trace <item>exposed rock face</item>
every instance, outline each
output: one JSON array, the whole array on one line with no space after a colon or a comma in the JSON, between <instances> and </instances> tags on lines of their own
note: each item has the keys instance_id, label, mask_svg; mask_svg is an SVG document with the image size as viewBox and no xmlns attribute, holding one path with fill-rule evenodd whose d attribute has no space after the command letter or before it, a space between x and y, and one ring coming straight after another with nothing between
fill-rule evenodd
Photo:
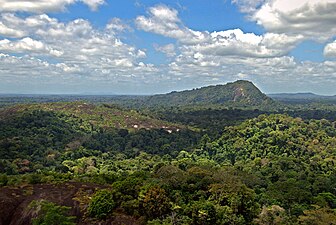
<instances>
[{"instance_id":1,"label":"exposed rock face","mask_svg":"<svg viewBox=\"0 0 336 225\"><path fill-rule=\"evenodd\" d=\"M6 187L0 188L0 225L27 225L31 224L31 220L34 216L34 211L27 206L34 200L39 200L43 199L61 205L71 207L70 215L77 218L76 223L80 225L89 224L102 224L138 224L137 220L129 216L117 213L112 217L104 222L91 219L84 216L86 210L87 204L83 201L81 199L91 195L95 192L96 189L108 188L108 186L100 185L89 183L81 183L70 182L62 184L46 184L28 185L20 187Z\"/></svg>"}]
</instances>

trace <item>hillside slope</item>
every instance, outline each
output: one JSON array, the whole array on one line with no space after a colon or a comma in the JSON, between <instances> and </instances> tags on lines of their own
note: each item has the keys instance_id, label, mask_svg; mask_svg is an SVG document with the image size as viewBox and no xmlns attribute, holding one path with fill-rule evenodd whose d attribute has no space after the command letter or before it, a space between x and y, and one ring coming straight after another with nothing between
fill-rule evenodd
<instances>
[{"instance_id":1,"label":"hillside slope","mask_svg":"<svg viewBox=\"0 0 336 225\"><path fill-rule=\"evenodd\" d=\"M96 105L84 102L61 102L57 103L24 104L7 107L0 110L0 121L5 121L11 118L15 117L28 116L28 114L45 112L58 115L55 116L68 117L74 119L79 120L86 129L91 129L91 126L109 129L107 128L128 129L138 129L142 128L149 129L155 129L166 128L175 129L172 124L142 115L134 110L125 110L113 105L104 104L102 105Z\"/></svg>"},{"instance_id":2,"label":"hillside slope","mask_svg":"<svg viewBox=\"0 0 336 225\"><path fill-rule=\"evenodd\" d=\"M65 169L62 164L64 158L73 159L106 153L113 155L121 153L129 157L136 155L141 151L158 154L171 154L181 148L186 148L193 145L197 140L199 135L195 132L178 125L142 115L133 110L124 110L108 105L98 106L81 102L57 103L17 105L0 110L0 173L17 174L41 170L51 167L60 172Z\"/></svg>"},{"instance_id":3,"label":"hillside slope","mask_svg":"<svg viewBox=\"0 0 336 225\"><path fill-rule=\"evenodd\" d=\"M168 94L164 94L151 96L146 99L144 104L146 104L149 106L156 106L160 105L167 106L175 106L198 105L218 105L243 107L260 106L265 106L269 104L273 103L273 100L264 94L251 82L242 80L237 81L232 83L228 83L224 85L220 85L204 87L196 89L183 91L179 92L172 92Z\"/></svg>"}]
</instances>

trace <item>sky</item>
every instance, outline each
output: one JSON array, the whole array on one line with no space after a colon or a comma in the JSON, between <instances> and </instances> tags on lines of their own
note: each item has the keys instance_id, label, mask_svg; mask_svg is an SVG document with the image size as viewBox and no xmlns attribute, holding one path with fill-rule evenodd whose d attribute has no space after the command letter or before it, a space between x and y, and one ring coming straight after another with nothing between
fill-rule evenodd
<instances>
[{"instance_id":1,"label":"sky","mask_svg":"<svg viewBox=\"0 0 336 225\"><path fill-rule=\"evenodd\" d=\"M300 92L311 92L324 95L336 95L336 0L160 0L0 0L0 93L41 94L157 94L231 82L242 79L252 81L265 93Z\"/></svg>"}]
</instances>

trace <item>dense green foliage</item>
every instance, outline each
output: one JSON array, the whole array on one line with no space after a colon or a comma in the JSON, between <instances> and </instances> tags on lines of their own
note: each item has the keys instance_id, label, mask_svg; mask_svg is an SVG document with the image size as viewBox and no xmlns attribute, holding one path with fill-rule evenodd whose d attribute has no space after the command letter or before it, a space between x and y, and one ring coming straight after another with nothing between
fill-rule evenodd
<instances>
[{"instance_id":1,"label":"dense green foliage","mask_svg":"<svg viewBox=\"0 0 336 225\"><path fill-rule=\"evenodd\" d=\"M126 214L148 224L228 224L325 224L334 222L336 206L336 124L331 118L311 121L310 112L296 111L297 115L305 119L296 118L283 114L273 114L256 110L219 109L195 110L171 109L167 112L156 110L153 114L161 119L154 119L133 110L126 110L110 105L93 105L81 103L50 103L46 104L20 105L7 108L0 112L0 186L68 181L93 182L106 185L103 190L98 190L90 196L85 209L88 216L101 220L113 218L116 213ZM50 208L58 208L62 216L45 213L40 214L39 225L49 218L66 218L65 208L49 203ZM322 113L317 116L323 117L328 114Z\"/></svg>"},{"instance_id":2,"label":"dense green foliage","mask_svg":"<svg viewBox=\"0 0 336 225\"><path fill-rule=\"evenodd\" d=\"M32 201L29 206L32 210L34 210L37 215L37 217L32 219L32 224L35 225L75 225L74 220L75 218L71 216L66 215L70 209L70 207L61 206L57 205L54 203L43 200L39 201Z\"/></svg>"},{"instance_id":3,"label":"dense green foliage","mask_svg":"<svg viewBox=\"0 0 336 225\"><path fill-rule=\"evenodd\" d=\"M178 129L174 126L169 127L169 123L153 119L140 115L135 112L124 111L109 107L96 107L91 105L79 104L75 104L71 106L67 104L50 104L46 105L41 105L39 110L37 105L27 106L23 106L18 109L14 108L10 108L2 112L2 120L0 116L0 173L13 174L44 171L48 167L47 171L52 170L60 172L67 172L70 165L62 163L66 160L75 161L83 157L100 156L107 154L112 157L119 153L123 154L127 158L137 156L141 151L153 154L163 155L168 154L173 155L177 155L180 149L187 149L196 144L201 135L196 132L182 128ZM117 128L113 126L116 122L123 128ZM82 112L76 112L78 106L82 107ZM11 110L17 110L14 115L10 114ZM83 109L85 107L90 107L86 113ZM131 124L137 124L137 130ZM118 114L114 118L113 114ZM127 121L122 121L125 117ZM113 117L112 121L108 118ZM149 130L148 127L154 127Z\"/></svg>"},{"instance_id":4,"label":"dense green foliage","mask_svg":"<svg viewBox=\"0 0 336 225\"><path fill-rule=\"evenodd\" d=\"M248 119L256 117L262 114L267 114L268 112L257 110L227 109L211 109L213 108L194 110L184 110L180 108L171 109L157 112L156 111L157 116L162 119L172 122L177 122L193 127L197 127L201 129L206 131L206 134L212 137L219 137L223 132L224 128L228 126L237 125Z\"/></svg>"},{"instance_id":5,"label":"dense green foliage","mask_svg":"<svg viewBox=\"0 0 336 225\"><path fill-rule=\"evenodd\" d=\"M245 122L238 126L226 128L222 137L217 141L205 146L209 153L210 158L218 162L232 165L263 180L259 184L254 186L255 191L263 193L262 204L271 204L275 203L280 204L288 209L292 209L292 212L300 214L305 207L313 202L313 198L324 198L320 196L329 196L324 193L333 193L331 198L335 199L336 167L336 133L335 124L325 120L305 122L297 117L296 119L283 115L273 115L269 116L259 116L258 118ZM332 203L329 207L334 207Z\"/></svg>"},{"instance_id":6,"label":"dense green foliage","mask_svg":"<svg viewBox=\"0 0 336 225\"><path fill-rule=\"evenodd\" d=\"M99 219L105 219L112 211L115 207L115 205L111 191L102 189L95 193L90 202L88 208L88 212L91 217L95 217Z\"/></svg>"}]
</instances>

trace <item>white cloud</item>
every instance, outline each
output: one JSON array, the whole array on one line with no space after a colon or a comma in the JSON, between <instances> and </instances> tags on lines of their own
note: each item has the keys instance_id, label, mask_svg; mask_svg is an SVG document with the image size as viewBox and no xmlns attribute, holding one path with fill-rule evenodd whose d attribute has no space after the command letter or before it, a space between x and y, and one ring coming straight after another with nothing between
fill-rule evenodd
<instances>
[{"instance_id":1,"label":"white cloud","mask_svg":"<svg viewBox=\"0 0 336 225\"><path fill-rule=\"evenodd\" d=\"M135 21L138 28L174 39L170 45L154 45L155 50L166 54L169 58L169 64L153 65L146 60L147 51L128 44L121 38L127 31L131 31L130 27L118 18L113 18L104 27L97 29L88 20L78 19L67 22L62 22L45 14L29 16L7 12L0 14L0 33L4 38L0 42L0 90L23 90L27 87L35 87L42 92L51 92L54 86L67 88L67 92L81 92L92 89L123 93L128 92L149 94L155 92L162 92L220 83L240 79L250 79L269 88L263 91L276 91L284 88L300 90L303 83L313 91L318 85L324 85L333 91L336 84L336 62L328 61L322 63L304 62L298 62L292 57L287 56L292 49L307 36L308 32L282 32L276 29L260 35L236 29L211 32L193 30L184 25L180 19L176 10L163 5L159 5L148 9L148 15L137 17ZM256 5L250 0L235 0L237 4L246 1L250 2L248 12L252 14L259 12L266 3L259 1ZM334 42L326 45L324 53L328 57L333 57L335 53Z\"/></svg>"},{"instance_id":2,"label":"white cloud","mask_svg":"<svg viewBox=\"0 0 336 225\"><path fill-rule=\"evenodd\" d=\"M78 2L81 2L87 5L92 9L90 10L97 10L97 8L101 5L105 3L105 1L103 0L0 0L0 11L7 12L25 12L40 13L49 12L64 11L67 5L74 4Z\"/></svg>"},{"instance_id":3,"label":"white cloud","mask_svg":"<svg viewBox=\"0 0 336 225\"><path fill-rule=\"evenodd\" d=\"M298 36L293 37L282 34L267 33L263 35L256 35L253 33L245 33L239 29L229 30L211 33L211 41L190 47L190 49L200 52L204 54L222 56L237 56L260 57L272 57L286 55L290 50L294 48L299 41L301 41L302 37Z\"/></svg>"},{"instance_id":4,"label":"white cloud","mask_svg":"<svg viewBox=\"0 0 336 225\"><path fill-rule=\"evenodd\" d=\"M180 52L172 60L168 67L161 69L167 73L167 77L172 82L176 84L215 84L237 79L248 78L267 85L275 90L280 90L279 87L286 84L291 83L293 87L298 88L304 80L309 80L305 86L315 87L317 83L321 82L325 84L324 78L328 77L328 81L327 85L336 84L330 77L336 77L336 69L335 64L331 64L306 62L302 63L298 62L292 57L287 56L290 51L306 38L305 34L297 33L269 32L259 35L252 33L246 33L239 29L227 30L210 32L204 31L194 31L185 26L179 18L177 11L166 6L160 5L149 9L149 16L141 16L136 19L136 23L139 29L169 37L177 40L177 44L174 52ZM168 46L153 46L158 51L167 51L173 49L174 45ZM196 32L200 38L194 38ZM257 5L263 3L263 1L259 1ZM253 11L257 12L260 8L257 8Z\"/></svg>"},{"instance_id":5,"label":"white cloud","mask_svg":"<svg viewBox=\"0 0 336 225\"><path fill-rule=\"evenodd\" d=\"M175 46L174 44L169 44L161 46L157 44L154 44L154 47L156 51L164 53L167 57L174 57L176 55Z\"/></svg>"},{"instance_id":6,"label":"white cloud","mask_svg":"<svg viewBox=\"0 0 336 225\"><path fill-rule=\"evenodd\" d=\"M12 14L8 14L3 18L6 23L19 28L29 36L44 44L52 49L59 49L64 52L63 56L65 60L69 60L73 58L84 56L81 58L96 57L110 54L109 57L118 57L122 55L129 57L131 52L136 52L132 55L137 55L136 49L123 43L116 37L114 33L107 32L107 30L100 31L93 28L89 21L81 19L77 19L66 23L60 23L57 19L51 18L45 14L41 15L31 16L23 19ZM27 45L32 42L30 37L25 39ZM15 52L15 47L11 49Z\"/></svg>"},{"instance_id":7,"label":"white cloud","mask_svg":"<svg viewBox=\"0 0 336 225\"><path fill-rule=\"evenodd\" d=\"M26 37L19 39L11 39L9 38L0 40L0 53L2 57L0 66L1 78L8 77L8 81L13 80L15 77L22 76L19 83L24 82L31 84L28 77L33 75L49 82L62 83L66 80L69 84L83 83L85 80L87 85L90 81L99 82L104 85L127 81L132 83L135 82L143 83L147 80L148 76L153 76L156 70L155 66L142 62L143 58L146 58L146 51L124 43L117 34L128 27L121 28L123 22L116 18L108 24L105 29L95 29L88 20L78 19L64 23L59 21L44 14L40 15L35 15L22 18L10 13L4 13L1 18L2 22L10 29L16 29L22 31ZM17 57L15 53L20 53L21 57ZM15 66L15 64L20 64L20 66ZM132 75L131 77L127 78L128 75ZM151 78L152 81L156 80Z\"/></svg>"},{"instance_id":8,"label":"white cloud","mask_svg":"<svg viewBox=\"0 0 336 225\"><path fill-rule=\"evenodd\" d=\"M106 28L107 30L111 30L113 32L130 31L133 29L128 25L124 23L123 22L120 18L112 18L109 22L108 24L107 22Z\"/></svg>"},{"instance_id":9,"label":"white cloud","mask_svg":"<svg viewBox=\"0 0 336 225\"><path fill-rule=\"evenodd\" d=\"M313 37L314 33L308 34L308 30L301 29L302 32L284 32L280 30L274 29L274 32L269 32L259 35L252 33L246 33L239 29L226 30L210 32L204 31L194 31L185 26L178 17L178 13L172 9L160 5L159 10L167 11L171 13L171 20L167 21L166 16L161 17L152 12L153 8L150 9L148 18L143 16L137 18L138 28L168 37L176 39L177 41L175 52L180 52L173 59L166 70L169 78L177 83L210 84L222 83L231 80L248 78L254 80L258 83L262 83L276 91L282 89L284 85L288 85L288 91L291 88L304 91L299 86L312 87L311 91L320 83L329 87L332 84L336 85L336 63L328 62L321 63L307 62L298 62L292 57L287 56L289 52L308 37ZM247 0L249 8L244 9L250 13L258 13L267 3L263 1L254 2ZM202 38L197 39L197 41L186 41L185 37L189 37L195 33L199 33ZM330 56L331 52L328 49L334 45L326 46L325 54ZM278 9L287 8L286 3ZM166 24L175 31L171 32ZM318 37L325 40L329 34L324 37ZM156 46L154 47L158 50L163 50ZM236 3L244 1L236 1ZM256 7L253 11L252 7ZM168 15L165 11L164 15ZM282 91L286 91L287 87Z\"/></svg>"},{"instance_id":10,"label":"white cloud","mask_svg":"<svg viewBox=\"0 0 336 225\"><path fill-rule=\"evenodd\" d=\"M325 41L335 36L336 32L335 22L336 18L336 0L258 0L255 2L248 0L232 0L232 2L238 5L243 12L249 13L251 19L255 21L262 26L269 32L280 33L285 33L289 35L295 35L300 34L306 37L320 41Z\"/></svg>"},{"instance_id":11,"label":"white cloud","mask_svg":"<svg viewBox=\"0 0 336 225\"><path fill-rule=\"evenodd\" d=\"M138 28L146 31L151 32L175 39L180 43L180 50L183 54L191 56L197 53L200 53L204 55L227 56L270 57L282 56L287 54L292 49L303 39L303 35L291 35L271 33L267 33L263 35L257 35L253 33L245 33L239 29L220 31L211 33L207 31L194 31L183 25L178 16L178 12L174 9L162 5L149 8L149 17L141 16L137 17L136 22ZM209 65L209 62L205 62L200 58L195 61L197 61L204 66Z\"/></svg>"},{"instance_id":12,"label":"white cloud","mask_svg":"<svg viewBox=\"0 0 336 225\"><path fill-rule=\"evenodd\" d=\"M24 32L23 32L19 30L10 28L5 25L0 21L0 35L8 37L16 38L23 37L25 35Z\"/></svg>"},{"instance_id":13,"label":"white cloud","mask_svg":"<svg viewBox=\"0 0 336 225\"><path fill-rule=\"evenodd\" d=\"M104 4L105 4L105 0L81 0L83 3L89 6L91 10L95 10L94 11L98 9L98 7Z\"/></svg>"},{"instance_id":14,"label":"white cloud","mask_svg":"<svg viewBox=\"0 0 336 225\"><path fill-rule=\"evenodd\" d=\"M251 13L255 12L257 8L261 6L266 0L232 0L231 2L237 5L242 12L247 13Z\"/></svg>"},{"instance_id":15,"label":"white cloud","mask_svg":"<svg viewBox=\"0 0 336 225\"><path fill-rule=\"evenodd\" d=\"M202 42L210 36L205 32L194 31L188 28L183 25L178 17L178 13L177 10L168 7L164 5L159 5L154 7L149 8L148 12L149 16L148 17L142 16L138 16L135 21L138 28L148 32L151 32L179 40L182 43L186 44L190 44Z\"/></svg>"},{"instance_id":16,"label":"white cloud","mask_svg":"<svg viewBox=\"0 0 336 225\"><path fill-rule=\"evenodd\" d=\"M62 55L63 53L64 52L49 47L40 41L34 40L28 37L27 37L20 40L15 41L11 41L7 39L0 40L0 51L10 53L26 53L24 54L31 53L44 54L58 57Z\"/></svg>"},{"instance_id":17,"label":"white cloud","mask_svg":"<svg viewBox=\"0 0 336 225\"><path fill-rule=\"evenodd\" d=\"M327 44L324 49L324 55L327 57L336 57L336 41L334 41L334 42Z\"/></svg>"}]
</instances>

